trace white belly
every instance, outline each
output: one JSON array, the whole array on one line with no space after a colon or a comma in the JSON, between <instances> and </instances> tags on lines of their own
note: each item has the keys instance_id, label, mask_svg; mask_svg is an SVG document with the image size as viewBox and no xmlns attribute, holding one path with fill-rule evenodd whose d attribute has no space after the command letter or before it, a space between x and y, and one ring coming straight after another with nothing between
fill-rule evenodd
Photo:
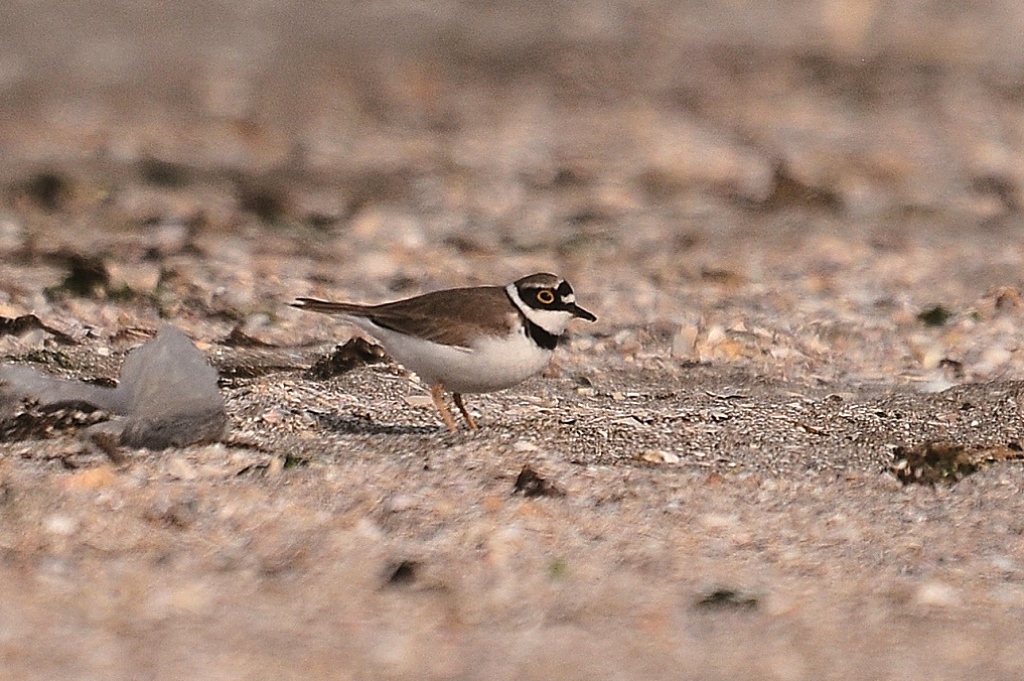
<instances>
[{"instance_id":1,"label":"white belly","mask_svg":"<svg viewBox=\"0 0 1024 681\"><path fill-rule=\"evenodd\" d=\"M540 372L546 367L553 353L540 347L521 332L512 338L483 338L470 349L456 348L405 336L386 329L368 328L382 343L390 355L407 369L415 373L429 386L441 382L448 391L460 393L475 393L495 391L515 385Z\"/></svg>"}]
</instances>

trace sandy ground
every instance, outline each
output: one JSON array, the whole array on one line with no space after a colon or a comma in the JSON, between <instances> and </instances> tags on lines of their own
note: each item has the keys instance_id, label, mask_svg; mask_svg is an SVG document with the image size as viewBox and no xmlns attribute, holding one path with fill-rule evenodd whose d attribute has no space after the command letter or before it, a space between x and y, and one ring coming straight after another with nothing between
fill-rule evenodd
<instances>
[{"instance_id":1,"label":"sandy ground","mask_svg":"<svg viewBox=\"0 0 1024 681\"><path fill-rule=\"evenodd\" d=\"M0 40L0 85L3 89L0 318L35 315L48 329L0 324L0 357L67 377L110 383L128 352L170 321L189 335L219 371L232 429L225 442L161 451L99 448L81 433L90 420L72 413L38 414L0 441L0 679L1015 679L1024 677L1024 429L1019 406L1024 377L1021 69L1013 3L947 14L935 8L820 3L642 4L537 5L508 15L489 5L304 10L301 6L186 2L146 20L118 2L16 5ZM468 398L482 430L448 433L414 378L387 360L324 379L305 372L354 332L335 320L286 307L303 294L375 302L448 286L506 282L543 269L566 275L597 324L574 323L547 373L504 392Z\"/></svg>"}]
</instances>

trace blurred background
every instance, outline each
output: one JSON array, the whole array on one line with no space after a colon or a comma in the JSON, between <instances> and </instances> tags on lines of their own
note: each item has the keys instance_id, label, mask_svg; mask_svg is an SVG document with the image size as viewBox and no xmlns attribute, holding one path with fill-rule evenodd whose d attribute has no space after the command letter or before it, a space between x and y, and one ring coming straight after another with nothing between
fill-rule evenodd
<instances>
[{"instance_id":1,"label":"blurred background","mask_svg":"<svg viewBox=\"0 0 1024 681\"><path fill-rule=\"evenodd\" d=\"M725 206L765 210L804 206L852 217L948 212L989 220L1017 213L1021 204L1024 144L1024 14L1016 2L921 0L660 1L594 0L506 3L479 1L302 2L284 0L147 2L13 0L5 4L0 30L0 180L50 210L90 198L91 184L140 180L161 192L101 194L130 220L200 210L172 191L202 182L215 189L204 196L206 220L235 222L234 206L267 223L295 222L325 228L351 221L370 206L414 212L428 234L443 234L470 223L478 230L524 224L552 229L606 227L627 211L657 210L685 220Z\"/></svg>"}]
</instances>

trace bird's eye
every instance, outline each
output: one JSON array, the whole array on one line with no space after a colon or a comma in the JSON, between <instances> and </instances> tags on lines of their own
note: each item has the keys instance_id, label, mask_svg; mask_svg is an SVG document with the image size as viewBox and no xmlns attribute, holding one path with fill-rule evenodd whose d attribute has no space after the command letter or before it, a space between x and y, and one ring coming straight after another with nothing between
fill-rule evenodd
<instances>
[{"instance_id":1,"label":"bird's eye","mask_svg":"<svg viewBox=\"0 0 1024 681\"><path fill-rule=\"evenodd\" d=\"M538 292L537 297L538 301L546 305L553 303L555 299L554 293L549 290L542 290Z\"/></svg>"}]
</instances>

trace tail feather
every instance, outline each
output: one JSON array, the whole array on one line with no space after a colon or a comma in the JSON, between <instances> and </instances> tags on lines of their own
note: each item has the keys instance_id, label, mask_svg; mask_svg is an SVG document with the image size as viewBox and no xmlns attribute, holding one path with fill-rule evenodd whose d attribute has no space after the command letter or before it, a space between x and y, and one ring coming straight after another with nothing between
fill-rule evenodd
<instances>
[{"instance_id":1,"label":"tail feather","mask_svg":"<svg viewBox=\"0 0 1024 681\"><path fill-rule=\"evenodd\" d=\"M289 303L290 306L304 310L318 312L326 314L358 314L365 309L365 306L351 303L334 302L311 298L299 297L295 302Z\"/></svg>"}]
</instances>

